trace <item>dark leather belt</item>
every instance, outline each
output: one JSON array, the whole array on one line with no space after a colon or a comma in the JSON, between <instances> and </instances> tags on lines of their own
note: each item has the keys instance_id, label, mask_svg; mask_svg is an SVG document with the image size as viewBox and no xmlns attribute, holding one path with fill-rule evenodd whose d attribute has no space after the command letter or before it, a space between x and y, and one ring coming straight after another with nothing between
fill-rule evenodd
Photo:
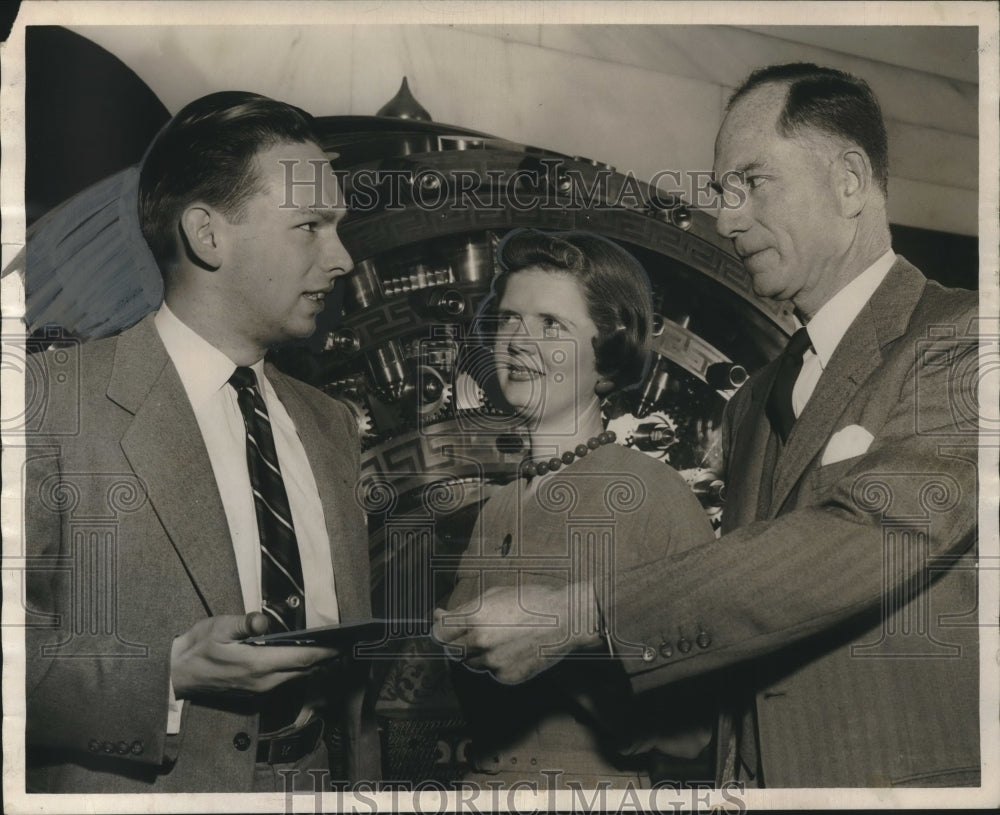
<instances>
[{"instance_id":1,"label":"dark leather belt","mask_svg":"<svg viewBox=\"0 0 1000 815\"><path fill-rule=\"evenodd\" d=\"M271 736L261 736L258 741L256 759L258 763L279 764L296 762L316 749L320 742L323 732L323 720L318 717L300 728L287 734Z\"/></svg>"}]
</instances>

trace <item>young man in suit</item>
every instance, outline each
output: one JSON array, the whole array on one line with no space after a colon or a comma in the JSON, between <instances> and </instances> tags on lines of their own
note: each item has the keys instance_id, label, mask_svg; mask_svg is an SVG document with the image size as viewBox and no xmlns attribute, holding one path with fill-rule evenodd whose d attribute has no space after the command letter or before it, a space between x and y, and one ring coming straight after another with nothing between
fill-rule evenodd
<instances>
[{"instance_id":1,"label":"young man in suit","mask_svg":"<svg viewBox=\"0 0 1000 815\"><path fill-rule=\"evenodd\" d=\"M305 113L288 105L249 93L227 92L203 97L184 108L157 136L144 159L138 186L141 229L163 274L165 295L161 309L119 335L68 350L80 375L79 400L50 400L42 431L29 439L26 502L26 544L33 563L54 566L28 570L28 609L49 619L27 630L27 789L42 792L268 791L329 785L331 757L337 779L345 762L352 780L378 778L378 744L363 712L364 669L335 648L257 647L241 641L251 635L370 617L369 572L364 518L354 496L360 450L355 425L344 406L264 362L271 345L311 334L326 295L353 264L336 231L345 211L336 179ZM75 436L46 436L46 428L65 427L72 414L79 429ZM346 756L330 757L326 745L340 744Z\"/></svg>"},{"instance_id":2,"label":"young man in suit","mask_svg":"<svg viewBox=\"0 0 1000 815\"><path fill-rule=\"evenodd\" d=\"M783 354L752 376L729 402L723 422L723 442L729 495L721 539L636 574L616 574L614 595L577 591L600 609L609 635L636 692L724 669L734 690L716 740L717 778L768 787L976 786L980 777L975 547L977 511L977 298L974 292L943 289L891 250L886 208L888 171L887 138L879 106L867 83L836 70L795 63L758 70L733 94L715 144L715 173L723 199L717 229L734 243L758 294L790 301L804 326ZM600 647L598 634L522 626L483 628L438 616L439 639L466 646L466 660L514 683L552 664L538 646L561 641L563 650ZM564 610L567 597L522 588L520 598L498 592L483 598L482 620L511 620L516 605L534 612Z\"/></svg>"}]
</instances>

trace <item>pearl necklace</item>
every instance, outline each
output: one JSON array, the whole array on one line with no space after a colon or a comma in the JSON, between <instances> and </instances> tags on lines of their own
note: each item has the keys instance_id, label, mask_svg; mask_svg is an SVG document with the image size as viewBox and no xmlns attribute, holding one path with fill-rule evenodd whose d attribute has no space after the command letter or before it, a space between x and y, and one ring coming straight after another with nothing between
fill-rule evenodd
<instances>
[{"instance_id":1,"label":"pearl necklace","mask_svg":"<svg viewBox=\"0 0 1000 815\"><path fill-rule=\"evenodd\" d=\"M594 450L603 445L615 442L617 437L613 431L605 431L596 436L591 438L584 444L580 444L572 451L565 451L561 457L554 457L547 461L532 462L526 459L520 466L519 475L529 480L536 476L542 476L549 472L557 471L564 465L570 465L575 459L585 457L590 450Z\"/></svg>"}]
</instances>

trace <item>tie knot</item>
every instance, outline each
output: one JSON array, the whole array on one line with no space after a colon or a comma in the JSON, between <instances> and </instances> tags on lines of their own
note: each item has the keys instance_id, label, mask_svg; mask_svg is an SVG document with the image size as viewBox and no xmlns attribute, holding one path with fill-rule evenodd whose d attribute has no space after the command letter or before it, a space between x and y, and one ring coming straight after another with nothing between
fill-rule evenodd
<instances>
[{"instance_id":1,"label":"tie knot","mask_svg":"<svg viewBox=\"0 0 1000 815\"><path fill-rule=\"evenodd\" d=\"M256 375L251 368L243 366L238 366L229 379L229 383L238 391L245 388L252 388L256 387L257 383Z\"/></svg>"},{"instance_id":2,"label":"tie knot","mask_svg":"<svg viewBox=\"0 0 1000 815\"><path fill-rule=\"evenodd\" d=\"M787 346L785 353L789 356L793 356L798 359L801 360L806 350L810 348L812 344L806 327L800 327L792 336Z\"/></svg>"}]
</instances>

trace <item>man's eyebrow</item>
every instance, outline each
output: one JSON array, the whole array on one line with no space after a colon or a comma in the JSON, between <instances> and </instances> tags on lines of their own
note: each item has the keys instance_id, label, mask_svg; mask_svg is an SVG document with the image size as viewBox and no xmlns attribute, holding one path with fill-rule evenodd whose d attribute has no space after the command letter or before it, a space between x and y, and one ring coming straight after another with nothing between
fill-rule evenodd
<instances>
[{"instance_id":1,"label":"man's eyebrow","mask_svg":"<svg viewBox=\"0 0 1000 815\"><path fill-rule=\"evenodd\" d=\"M342 219L345 214L345 210L340 207L327 206L323 207L297 207L292 214L299 217L315 217L327 222L333 222Z\"/></svg>"},{"instance_id":2,"label":"man's eyebrow","mask_svg":"<svg viewBox=\"0 0 1000 815\"><path fill-rule=\"evenodd\" d=\"M740 183L744 183L746 174L765 168L766 164L763 160L755 159L737 166L735 169L722 173L723 177L736 176ZM724 193L723 185L717 179L718 174L712 173L716 176L708 186L715 192L720 195Z\"/></svg>"},{"instance_id":3,"label":"man's eyebrow","mask_svg":"<svg viewBox=\"0 0 1000 815\"><path fill-rule=\"evenodd\" d=\"M756 159L738 166L733 170L738 175L743 176L750 172L763 168L765 164L762 160Z\"/></svg>"},{"instance_id":4,"label":"man's eyebrow","mask_svg":"<svg viewBox=\"0 0 1000 815\"><path fill-rule=\"evenodd\" d=\"M747 174L765 168L765 162L760 159L754 159L738 166L732 170L728 170L721 175L726 176L736 176L742 185ZM713 172L711 181L708 186L712 191L718 195L722 195L725 191L718 177L719 173Z\"/></svg>"}]
</instances>

